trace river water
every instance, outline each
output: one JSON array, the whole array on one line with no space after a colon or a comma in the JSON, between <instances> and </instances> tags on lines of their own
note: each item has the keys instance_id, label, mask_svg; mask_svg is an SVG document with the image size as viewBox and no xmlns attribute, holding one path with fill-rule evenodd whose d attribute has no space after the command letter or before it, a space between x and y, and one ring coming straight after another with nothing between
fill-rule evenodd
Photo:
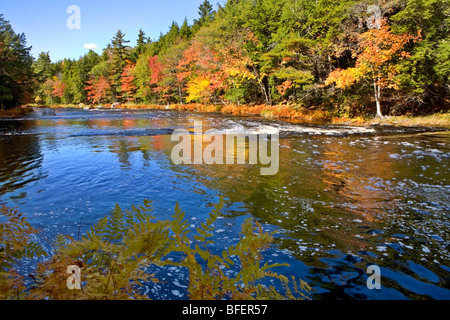
<instances>
[{"instance_id":1,"label":"river water","mask_svg":"<svg viewBox=\"0 0 450 320\"><path fill-rule=\"evenodd\" d=\"M40 110L23 119L0 120L0 203L24 212L32 225L41 229L44 239L52 239L58 234L67 234L76 238L113 209L116 203L126 209L147 199L153 201L156 217L169 219L177 202L185 210L192 229L197 228L222 196L227 203L222 216L216 224L215 238L217 247L225 248L237 242L241 223L249 216L259 220L266 230L276 232L274 246L264 253L265 262L287 263L290 267L280 267L274 271L305 280L313 288L312 299L450 299L450 217L449 182L450 132L410 128L406 129L379 127L365 128L293 124L219 115L182 113L171 111L85 111L56 109L56 116L45 117ZM192 129L195 121L201 122L204 130L213 129L223 133L235 133L280 131L279 172L275 175L261 175L259 165L175 165L170 158L176 142L170 141L173 129ZM183 269L172 268L158 271L164 283L147 287L147 292L152 299L186 299L187 276ZM368 290L366 283L368 278L367 267L378 265L381 271L381 290Z\"/></svg>"}]
</instances>

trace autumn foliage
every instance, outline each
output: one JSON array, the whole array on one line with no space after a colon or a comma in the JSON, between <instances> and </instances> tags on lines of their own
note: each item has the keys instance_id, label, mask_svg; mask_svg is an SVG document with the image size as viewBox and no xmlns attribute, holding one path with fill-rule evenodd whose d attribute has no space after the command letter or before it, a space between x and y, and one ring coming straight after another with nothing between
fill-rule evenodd
<instances>
[{"instance_id":1,"label":"autumn foliage","mask_svg":"<svg viewBox=\"0 0 450 320\"><path fill-rule=\"evenodd\" d=\"M53 90L52 92L52 96L56 97L61 98L64 96L65 87L66 87L65 83L59 80L55 80L52 85Z\"/></svg>"},{"instance_id":2,"label":"autumn foliage","mask_svg":"<svg viewBox=\"0 0 450 320\"><path fill-rule=\"evenodd\" d=\"M201 16L190 25L187 18L181 26L173 22L168 32L155 40L148 39L141 29L136 46L131 45L125 34L120 30L100 55L93 51L76 61L68 60L52 63L48 54L41 54L35 65L39 88L34 99L41 104L62 103L68 104L91 103L130 103L144 105L200 104L221 107L267 105L291 106L295 115L297 106L332 112L339 116L373 116L375 109L366 107L375 101L378 115L428 111L433 107L436 112L448 108L448 80L450 76L448 30L448 4L442 0L417 0L380 2L379 9L384 20L373 25L367 21L369 4L356 1L262 0L227 1L216 10L207 0L199 12ZM266 110L265 115L279 114L278 110ZM283 108L282 117L289 113Z\"/></svg>"},{"instance_id":3,"label":"autumn foliage","mask_svg":"<svg viewBox=\"0 0 450 320\"><path fill-rule=\"evenodd\" d=\"M88 81L88 86L86 86L87 96L89 101L93 103L99 103L106 100L108 98L108 94L111 87L111 86L107 78L103 76L101 76L97 79L92 78L92 79Z\"/></svg>"},{"instance_id":4,"label":"autumn foliage","mask_svg":"<svg viewBox=\"0 0 450 320\"><path fill-rule=\"evenodd\" d=\"M152 85L156 85L160 82L164 68L164 65L158 61L158 56L153 56L148 58L148 64L150 72L150 84Z\"/></svg>"},{"instance_id":5,"label":"autumn foliage","mask_svg":"<svg viewBox=\"0 0 450 320\"><path fill-rule=\"evenodd\" d=\"M404 50L405 45L412 40L416 41L420 39L420 32L416 37L409 34L395 35L392 31L385 20L379 29L372 29L358 36L358 48L353 54L356 59L356 67L345 69L337 69L331 72L324 84L328 85L335 83L338 88L345 89L360 81L366 80L374 86L374 93L377 106L377 115L382 116L380 103L381 95L381 90L386 88L398 90L399 88L396 78L400 71L398 65L394 63L396 60L406 58L410 56L408 52Z\"/></svg>"},{"instance_id":6,"label":"autumn foliage","mask_svg":"<svg viewBox=\"0 0 450 320\"><path fill-rule=\"evenodd\" d=\"M122 97L125 97L127 101L131 101L135 99L135 96L137 88L135 84L134 83L134 78L133 70L135 66L136 65L130 62L129 62L125 68L121 76L122 82L121 88L122 92Z\"/></svg>"}]
</instances>

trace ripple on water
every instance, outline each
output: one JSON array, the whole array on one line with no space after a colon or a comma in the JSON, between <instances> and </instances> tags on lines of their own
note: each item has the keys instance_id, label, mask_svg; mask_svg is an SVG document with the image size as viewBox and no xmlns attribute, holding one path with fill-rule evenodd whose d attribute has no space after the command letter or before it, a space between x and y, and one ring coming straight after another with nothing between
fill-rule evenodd
<instances>
[{"instance_id":1,"label":"ripple on water","mask_svg":"<svg viewBox=\"0 0 450 320\"><path fill-rule=\"evenodd\" d=\"M356 298L360 299L407 298L448 298L450 285L448 217L450 206L448 195L450 190L447 160L450 156L447 133L420 134L420 130L406 130L396 128L328 126L288 124L276 121L260 121L208 115L167 112L57 111L55 117L45 119L37 115L27 119L0 123L0 201L11 206L19 205L34 225L41 228L49 239L61 233L77 236L109 212L118 202L124 209L147 198L154 201L155 213L159 218L169 218L177 200L185 211L192 231L198 227L221 195L227 200L223 218L217 221L215 235L217 249L227 248L239 240L240 225L248 216L258 219L266 231L275 232L275 246L264 253L265 261L290 264L282 272L304 279L314 288L316 299ZM268 134L280 131L280 170L276 176L262 177L255 166L175 166L171 161L170 131L179 128L192 129L193 120L203 121L203 130L215 129L217 133ZM188 275L182 268L164 268L153 266L151 270L164 282L147 286L144 291L153 299L185 299ZM374 264L381 266L384 289L378 292L368 290L365 284L367 266ZM236 275L236 269L225 271L230 276Z\"/></svg>"}]
</instances>

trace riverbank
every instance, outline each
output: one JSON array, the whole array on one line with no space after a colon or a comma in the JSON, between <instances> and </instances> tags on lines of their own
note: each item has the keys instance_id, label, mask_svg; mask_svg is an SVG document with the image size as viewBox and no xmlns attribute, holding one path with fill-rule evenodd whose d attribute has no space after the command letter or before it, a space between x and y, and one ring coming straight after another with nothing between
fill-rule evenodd
<instances>
[{"instance_id":1,"label":"riverbank","mask_svg":"<svg viewBox=\"0 0 450 320\"><path fill-rule=\"evenodd\" d=\"M425 116L409 116L397 116L387 117L383 119L373 119L365 122L368 125L375 125L379 124L383 125L406 126L414 126L437 127L441 127L450 128L450 112L445 113L441 113Z\"/></svg>"},{"instance_id":2,"label":"riverbank","mask_svg":"<svg viewBox=\"0 0 450 320\"><path fill-rule=\"evenodd\" d=\"M0 118L16 118L25 116L31 113L33 113L33 109L30 107L18 107L16 108L5 110L0 109Z\"/></svg>"},{"instance_id":3,"label":"riverbank","mask_svg":"<svg viewBox=\"0 0 450 320\"><path fill-rule=\"evenodd\" d=\"M276 106L262 105L251 106L243 105L213 105L191 104L157 105L124 104L116 105L107 104L102 106L87 106L82 104L80 105L60 105L50 106L50 108L68 108L91 109L148 110L173 110L186 112L219 113L227 115L246 117L260 117L266 119L273 119L296 123L337 124L360 126L382 125L399 126L445 127L450 129L450 111L424 116L390 116L382 118L356 117L337 115L332 112L319 108L313 109L284 105L274 105Z\"/></svg>"}]
</instances>

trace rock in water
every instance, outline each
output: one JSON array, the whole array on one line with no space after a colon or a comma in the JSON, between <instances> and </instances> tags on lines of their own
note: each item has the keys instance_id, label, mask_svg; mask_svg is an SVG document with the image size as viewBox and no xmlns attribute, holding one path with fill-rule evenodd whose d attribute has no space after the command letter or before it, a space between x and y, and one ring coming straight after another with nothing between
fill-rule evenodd
<instances>
[{"instance_id":1,"label":"rock in water","mask_svg":"<svg viewBox=\"0 0 450 320\"><path fill-rule=\"evenodd\" d=\"M42 116L56 116L56 114L54 110L50 109L45 109L42 114Z\"/></svg>"}]
</instances>

